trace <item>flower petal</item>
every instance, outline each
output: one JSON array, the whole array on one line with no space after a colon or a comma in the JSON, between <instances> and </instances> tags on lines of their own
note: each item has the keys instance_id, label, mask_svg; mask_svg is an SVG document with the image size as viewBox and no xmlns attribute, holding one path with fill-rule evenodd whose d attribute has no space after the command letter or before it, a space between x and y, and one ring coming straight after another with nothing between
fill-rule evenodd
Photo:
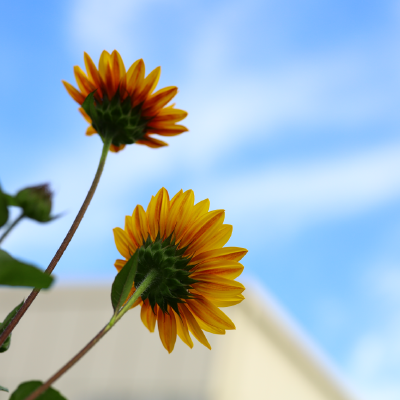
<instances>
[{"instance_id":1,"label":"flower petal","mask_svg":"<svg viewBox=\"0 0 400 400\"><path fill-rule=\"evenodd\" d=\"M223 248L215 249L202 252L196 255L192 258L191 263L195 263L195 264L203 262L214 261L226 261L230 260L235 261L239 261L247 254L248 250L243 248L235 247L227 247Z\"/></svg>"},{"instance_id":2,"label":"flower petal","mask_svg":"<svg viewBox=\"0 0 400 400\"><path fill-rule=\"evenodd\" d=\"M102 88L101 78L99 72L96 67L94 63L90 57L85 51L84 53L84 59L85 65L89 80L90 80L93 85L97 88L97 92L98 94L101 98L103 97Z\"/></svg>"},{"instance_id":3,"label":"flower petal","mask_svg":"<svg viewBox=\"0 0 400 400\"><path fill-rule=\"evenodd\" d=\"M151 124L157 124L162 122L175 123L180 121L187 117L188 113L186 111L178 109L170 108L166 107L166 108L161 109L153 119L152 118Z\"/></svg>"},{"instance_id":4,"label":"flower petal","mask_svg":"<svg viewBox=\"0 0 400 400\"><path fill-rule=\"evenodd\" d=\"M191 285L194 289L202 294L203 293L222 300L227 299L242 293L246 288L239 282L230 279L226 279L215 275L207 275L198 275L195 279L199 281Z\"/></svg>"},{"instance_id":5,"label":"flower petal","mask_svg":"<svg viewBox=\"0 0 400 400\"><path fill-rule=\"evenodd\" d=\"M132 247L132 243L129 239L129 237L127 233L123 230L118 227L113 229L114 237L116 245L117 248L121 255L127 259L128 259L133 255L134 251Z\"/></svg>"},{"instance_id":6,"label":"flower petal","mask_svg":"<svg viewBox=\"0 0 400 400\"><path fill-rule=\"evenodd\" d=\"M168 310L169 314L165 313L159 308L158 313L158 327L160 338L164 346L170 354L173 350L175 345L177 333L176 320L174 314L172 314L172 309L168 305Z\"/></svg>"},{"instance_id":7,"label":"flower petal","mask_svg":"<svg viewBox=\"0 0 400 400\"><path fill-rule=\"evenodd\" d=\"M157 319L158 306L156 304L155 309L156 315L153 311L151 307L148 299L147 299L143 302L141 310L141 319L143 323L150 332L154 332Z\"/></svg>"},{"instance_id":8,"label":"flower petal","mask_svg":"<svg viewBox=\"0 0 400 400\"><path fill-rule=\"evenodd\" d=\"M88 136L90 136L97 133L97 131L91 126L90 125L87 129L85 134Z\"/></svg>"},{"instance_id":9,"label":"flower petal","mask_svg":"<svg viewBox=\"0 0 400 400\"><path fill-rule=\"evenodd\" d=\"M186 301L191 310L195 316L205 322L205 323L217 328L232 330L236 329L235 326L228 316L220 310L209 301L202 296L199 296L194 299L187 299Z\"/></svg>"},{"instance_id":10,"label":"flower petal","mask_svg":"<svg viewBox=\"0 0 400 400\"><path fill-rule=\"evenodd\" d=\"M194 279L200 279L203 274L210 275L216 275L228 279L234 279L238 277L242 272L244 268L242 264L234 261L221 261L217 260L215 261L205 262L197 265L191 270L192 271L191 277Z\"/></svg>"},{"instance_id":11,"label":"flower petal","mask_svg":"<svg viewBox=\"0 0 400 400\"><path fill-rule=\"evenodd\" d=\"M149 97L145 102L143 106L143 116L150 116L154 115L170 101L177 93L177 87L171 86L161 89Z\"/></svg>"},{"instance_id":12,"label":"flower petal","mask_svg":"<svg viewBox=\"0 0 400 400\"><path fill-rule=\"evenodd\" d=\"M79 91L66 81L62 81L66 89L72 98L81 105L82 105L85 99L85 96L80 93Z\"/></svg>"},{"instance_id":13,"label":"flower petal","mask_svg":"<svg viewBox=\"0 0 400 400\"><path fill-rule=\"evenodd\" d=\"M182 313L180 316L174 312L177 328L177 333L181 340L191 348L193 348L193 342L190 336L185 316Z\"/></svg>"},{"instance_id":14,"label":"flower petal","mask_svg":"<svg viewBox=\"0 0 400 400\"><path fill-rule=\"evenodd\" d=\"M167 146L169 145L165 142L151 137L146 134L142 139L136 141L137 144L140 144L145 145L152 148L157 148Z\"/></svg>"},{"instance_id":15,"label":"flower petal","mask_svg":"<svg viewBox=\"0 0 400 400\"><path fill-rule=\"evenodd\" d=\"M179 312L184 315L188 325L188 327L190 331L198 341L211 350L211 347L208 341L200 327L198 323L188 308L186 304L178 304Z\"/></svg>"},{"instance_id":16,"label":"flower petal","mask_svg":"<svg viewBox=\"0 0 400 400\"><path fill-rule=\"evenodd\" d=\"M164 136L175 136L187 131L189 130L184 126L182 125L176 125L166 126L158 128L154 127L152 123L151 125L153 126L147 126L147 130L149 133L153 133Z\"/></svg>"}]
</instances>

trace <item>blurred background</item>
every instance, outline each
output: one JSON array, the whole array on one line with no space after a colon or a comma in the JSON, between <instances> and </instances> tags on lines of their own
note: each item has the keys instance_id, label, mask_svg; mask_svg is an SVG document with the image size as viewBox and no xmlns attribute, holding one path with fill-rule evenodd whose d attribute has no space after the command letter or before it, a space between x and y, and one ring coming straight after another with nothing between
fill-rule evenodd
<instances>
[{"instance_id":1,"label":"blurred background","mask_svg":"<svg viewBox=\"0 0 400 400\"><path fill-rule=\"evenodd\" d=\"M351 387L366 399L400 399L400 253L400 123L399 102L400 76L400 5L398 1L292 0L137 1L65 0L54 2L2 2L0 21L0 86L3 94L0 98L0 177L3 189L11 194L25 186L49 182L54 190L54 211L65 215L47 226L25 221L7 238L4 248L11 254L45 268L64 237L85 196L96 169L101 150L100 138L84 136L87 124L61 83L62 78L75 85L73 65L84 66L83 52L87 51L96 63L103 49L120 51L126 66L143 57L147 73L161 64L162 72L159 87L178 85L177 107L190 112L184 123L190 132L168 139L169 147L155 150L142 146L130 146L120 153L110 155L96 195L74 239L55 271L58 285L110 285L115 275L114 260L119 257L114 244L112 228L123 225L125 215L131 214L137 203L147 207L148 200L164 185L172 196L180 189L194 189L196 202L209 197L212 209L226 209L226 221L235 227L229 245L248 248L242 281L256 281L276 299L318 348L322 349Z\"/></svg>"}]
</instances>

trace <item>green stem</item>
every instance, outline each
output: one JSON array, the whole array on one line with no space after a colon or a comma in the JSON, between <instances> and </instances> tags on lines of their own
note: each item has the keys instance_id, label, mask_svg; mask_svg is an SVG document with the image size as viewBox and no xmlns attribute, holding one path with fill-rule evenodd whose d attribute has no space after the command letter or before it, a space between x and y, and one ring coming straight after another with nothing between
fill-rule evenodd
<instances>
[{"instance_id":1,"label":"green stem","mask_svg":"<svg viewBox=\"0 0 400 400\"><path fill-rule=\"evenodd\" d=\"M9 225L9 226L0 238L0 244L10 232L24 217L25 216L24 213L20 213L22 214L17 218L15 219L13 223Z\"/></svg>"},{"instance_id":2,"label":"green stem","mask_svg":"<svg viewBox=\"0 0 400 400\"><path fill-rule=\"evenodd\" d=\"M24 400L34 400L43 393L59 378L80 360L94 345L100 341L100 340L122 317L131 307L140 296L152 283L156 275L156 270L151 270L143 281L116 316L114 315L110 321L88 344L68 362L47 381L28 396Z\"/></svg>"},{"instance_id":3,"label":"green stem","mask_svg":"<svg viewBox=\"0 0 400 400\"><path fill-rule=\"evenodd\" d=\"M91 186L85 199L71 227L45 272L50 275L56 266L70 242L81 222L97 188L104 167L111 143L112 138L106 138L104 141L102 152L96 173ZM2 345L13 330L32 303L40 291L39 289L34 289L30 294L15 316L0 336L0 346Z\"/></svg>"},{"instance_id":4,"label":"green stem","mask_svg":"<svg viewBox=\"0 0 400 400\"><path fill-rule=\"evenodd\" d=\"M135 302L141 295L151 284L154 280L157 274L156 270L152 269L147 275L143 281L126 303L121 309L118 313L114 314L109 323L111 327L115 325L122 317L132 306Z\"/></svg>"}]
</instances>

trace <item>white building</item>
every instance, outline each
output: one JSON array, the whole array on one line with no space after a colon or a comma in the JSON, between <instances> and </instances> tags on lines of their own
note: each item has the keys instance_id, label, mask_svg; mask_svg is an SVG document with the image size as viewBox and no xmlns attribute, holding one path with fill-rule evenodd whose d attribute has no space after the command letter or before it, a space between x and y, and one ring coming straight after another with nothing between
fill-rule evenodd
<instances>
[{"instance_id":1,"label":"white building","mask_svg":"<svg viewBox=\"0 0 400 400\"><path fill-rule=\"evenodd\" d=\"M224 309L236 325L237 331L228 331L225 336L206 334L212 347L210 351L194 339L195 346L192 350L178 339L175 349L170 355L163 347L157 332L150 334L140 321L139 308L129 311L123 318L78 364L55 383L54 387L70 400L242 400L246 399L297 400L356 400L344 388L301 336L283 316L266 296L248 288L245 293L246 300L237 306ZM85 345L110 319L112 310L108 288L78 288L56 288L40 294L14 331L10 350L0 355L0 384L9 388L11 392L24 380L46 380ZM1 288L0 293L0 320L30 292L26 290ZM0 400L9 399L9 394L0 391Z\"/></svg>"}]
</instances>

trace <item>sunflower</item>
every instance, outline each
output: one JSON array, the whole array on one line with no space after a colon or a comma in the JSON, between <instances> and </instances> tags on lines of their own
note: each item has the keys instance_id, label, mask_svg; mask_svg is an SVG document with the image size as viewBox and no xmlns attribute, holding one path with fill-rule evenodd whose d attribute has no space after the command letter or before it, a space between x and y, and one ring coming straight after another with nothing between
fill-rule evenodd
<instances>
[{"instance_id":1,"label":"sunflower","mask_svg":"<svg viewBox=\"0 0 400 400\"><path fill-rule=\"evenodd\" d=\"M223 224L225 214L224 210L209 211L209 199L204 200L194 205L194 194L192 190L178 192L170 201L167 189L163 188L150 201L146 211L139 204L134 210L132 216L126 216L124 229L114 228L114 236L117 249L124 258L116 260L115 266L119 272L129 259L138 251L138 265L134 284L131 290L132 295L150 271L156 271L156 278L150 286L132 306L141 305L141 320L150 332L154 332L156 321L162 343L169 353L173 350L177 335L192 349L193 344L189 331L200 343L212 349L203 331L225 335L225 331L235 329L234 323L218 308L232 306L241 302L245 298L242 294L244 286L235 280L243 270L243 265L238 262L248 253L245 248L231 247L224 247L232 233L232 226Z\"/></svg>"},{"instance_id":2,"label":"sunflower","mask_svg":"<svg viewBox=\"0 0 400 400\"><path fill-rule=\"evenodd\" d=\"M166 106L177 93L177 87L172 86L161 89L154 93L153 92L159 80L161 70L159 66L145 77L145 66L142 59L138 60L126 71L122 58L115 49L110 56L107 51L103 51L100 57L98 70L88 54L84 52L84 58L87 74L78 66L73 67L79 90L67 82L62 81L70 96L81 105L80 112L90 125L85 133L89 136L98 133L104 141L106 136L112 136L111 151L117 152L123 149L126 144L138 143L154 148L166 146L165 142L149 135L156 134L163 136L175 136L188 130L185 126L175 124L187 116L187 112L174 108L174 105Z\"/></svg>"}]
</instances>

